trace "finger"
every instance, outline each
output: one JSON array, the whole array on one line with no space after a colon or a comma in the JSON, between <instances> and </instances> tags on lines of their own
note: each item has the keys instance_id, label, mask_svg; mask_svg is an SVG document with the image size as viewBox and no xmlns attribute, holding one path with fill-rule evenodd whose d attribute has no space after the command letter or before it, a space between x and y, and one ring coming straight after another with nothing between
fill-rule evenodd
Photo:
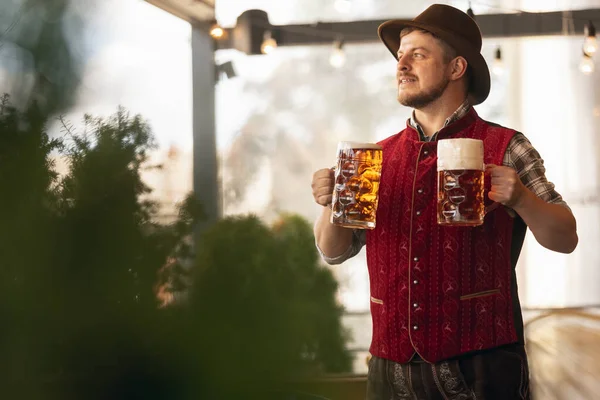
<instances>
[{"instance_id":1,"label":"finger","mask_svg":"<svg viewBox=\"0 0 600 400\"><path fill-rule=\"evenodd\" d=\"M317 203L323 206L326 206L331 204L332 202L332 195L330 194L328 195L322 195L317 197Z\"/></svg>"},{"instance_id":2,"label":"finger","mask_svg":"<svg viewBox=\"0 0 600 400\"><path fill-rule=\"evenodd\" d=\"M315 180L313 180L312 185L313 189L317 189L321 187L329 187L333 188L334 184L334 180L331 178L319 178Z\"/></svg>"},{"instance_id":3,"label":"finger","mask_svg":"<svg viewBox=\"0 0 600 400\"><path fill-rule=\"evenodd\" d=\"M326 169L321 169L317 171L313 174L313 179L317 178L326 177L333 177L334 175L334 170L333 170L330 168L324 168Z\"/></svg>"},{"instance_id":4,"label":"finger","mask_svg":"<svg viewBox=\"0 0 600 400\"><path fill-rule=\"evenodd\" d=\"M333 187L321 187L314 190L314 196L317 197L325 195L332 195L333 189Z\"/></svg>"},{"instance_id":5,"label":"finger","mask_svg":"<svg viewBox=\"0 0 600 400\"><path fill-rule=\"evenodd\" d=\"M491 190L488 193L488 198L493 201L496 202L500 202L500 200L501 196L498 193Z\"/></svg>"},{"instance_id":6,"label":"finger","mask_svg":"<svg viewBox=\"0 0 600 400\"><path fill-rule=\"evenodd\" d=\"M331 185L333 185L334 181L334 177L324 176L320 176L318 177L313 177L313 179L311 185L314 188L322 186Z\"/></svg>"},{"instance_id":7,"label":"finger","mask_svg":"<svg viewBox=\"0 0 600 400\"><path fill-rule=\"evenodd\" d=\"M499 186L506 185L508 182L506 178L502 176L496 176L492 175L491 180L491 185L494 186Z\"/></svg>"},{"instance_id":8,"label":"finger","mask_svg":"<svg viewBox=\"0 0 600 400\"><path fill-rule=\"evenodd\" d=\"M498 176L507 176L513 173L514 170L511 168L503 166L498 166L493 164L490 164L486 165L486 171L484 172L491 173L489 174L493 177Z\"/></svg>"},{"instance_id":9,"label":"finger","mask_svg":"<svg viewBox=\"0 0 600 400\"><path fill-rule=\"evenodd\" d=\"M490 173L491 177L504 177L510 174L510 169L508 169L504 167L495 167L489 171L491 172Z\"/></svg>"}]
</instances>

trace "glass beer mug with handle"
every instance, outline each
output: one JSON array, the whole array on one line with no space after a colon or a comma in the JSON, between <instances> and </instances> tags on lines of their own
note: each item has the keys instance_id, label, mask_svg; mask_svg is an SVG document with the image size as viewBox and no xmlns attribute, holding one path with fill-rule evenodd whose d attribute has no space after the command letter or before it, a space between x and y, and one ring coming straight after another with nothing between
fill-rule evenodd
<instances>
[{"instance_id":1,"label":"glass beer mug with handle","mask_svg":"<svg viewBox=\"0 0 600 400\"><path fill-rule=\"evenodd\" d=\"M483 224L485 215L484 182L485 165L483 159L483 141L475 139L460 138L462 139L445 139L438 142L437 174L438 182L437 220L439 225L458 226L478 226Z\"/></svg>"},{"instance_id":2,"label":"glass beer mug with handle","mask_svg":"<svg viewBox=\"0 0 600 400\"><path fill-rule=\"evenodd\" d=\"M375 216L378 202L378 194L382 162L382 147L373 143L339 142L337 152L337 163L335 169L335 183L333 193L331 223L340 226L359 229L374 229L377 221Z\"/></svg>"}]
</instances>

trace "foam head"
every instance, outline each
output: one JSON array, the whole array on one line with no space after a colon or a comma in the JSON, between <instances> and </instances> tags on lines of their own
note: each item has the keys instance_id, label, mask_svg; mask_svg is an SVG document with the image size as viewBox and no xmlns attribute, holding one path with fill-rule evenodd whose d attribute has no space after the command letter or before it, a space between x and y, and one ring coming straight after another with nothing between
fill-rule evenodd
<instances>
[{"instance_id":1,"label":"foam head","mask_svg":"<svg viewBox=\"0 0 600 400\"><path fill-rule=\"evenodd\" d=\"M438 154L437 167L437 171L450 170L484 170L483 151L483 140L461 138L459 139L446 139L438 141L437 156Z\"/></svg>"},{"instance_id":2,"label":"foam head","mask_svg":"<svg viewBox=\"0 0 600 400\"><path fill-rule=\"evenodd\" d=\"M343 141L338 143L338 151L341 150L381 150L382 148L381 146L375 143L365 143L357 142Z\"/></svg>"}]
</instances>

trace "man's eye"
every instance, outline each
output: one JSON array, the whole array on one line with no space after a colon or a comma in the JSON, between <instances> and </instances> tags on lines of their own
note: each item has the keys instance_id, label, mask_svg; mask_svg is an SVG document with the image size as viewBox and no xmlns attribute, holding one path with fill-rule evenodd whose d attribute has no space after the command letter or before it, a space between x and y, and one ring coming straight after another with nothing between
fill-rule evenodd
<instances>
[{"instance_id":1,"label":"man's eye","mask_svg":"<svg viewBox=\"0 0 600 400\"><path fill-rule=\"evenodd\" d=\"M420 53L414 53L414 54L413 56L417 58L421 58L424 56Z\"/></svg>"}]
</instances>

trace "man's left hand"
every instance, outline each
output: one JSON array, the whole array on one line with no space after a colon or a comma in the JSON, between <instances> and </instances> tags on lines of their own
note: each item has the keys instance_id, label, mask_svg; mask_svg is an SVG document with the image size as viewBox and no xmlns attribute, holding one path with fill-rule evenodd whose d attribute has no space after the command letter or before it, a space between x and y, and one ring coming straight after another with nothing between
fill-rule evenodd
<instances>
[{"instance_id":1,"label":"man's left hand","mask_svg":"<svg viewBox=\"0 0 600 400\"><path fill-rule=\"evenodd\" d=\"M516 171L509 167L503 166L499 166L492 164L486 164L486 173L489 173L491 178L491 189L488 194L489 198L508 207L514 208L519 205L519 204L525 196L528 190L521 181Z\"/></svg>"}]
</instances>

